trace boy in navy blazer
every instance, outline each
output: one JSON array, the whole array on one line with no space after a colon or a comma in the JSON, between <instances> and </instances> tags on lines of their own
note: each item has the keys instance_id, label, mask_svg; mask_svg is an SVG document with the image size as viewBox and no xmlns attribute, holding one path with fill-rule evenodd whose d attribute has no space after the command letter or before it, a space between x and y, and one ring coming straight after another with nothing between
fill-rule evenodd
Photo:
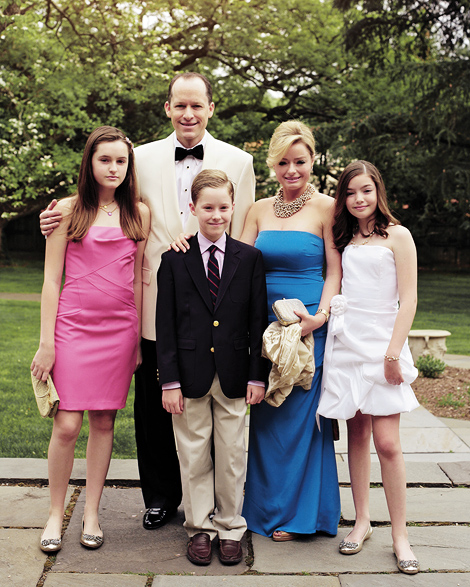
<instances>
[{"instance_id":1,"label":"boy in navy blazer","mask_svg":"<svg viewBox=\"0 0 470 587\"><path fill-rule=\"evenodd\" d=\"M260 250L233 239L226 234L233 211L233 185L222 171L204 170L195 177L191 190L191 212L198 220L199 232L189 240L190 249L184 254L171 250L163 254L157 278L158 288L156 320L158 369L163 391L163 407L173 415L173 424L178 448L183 489L183 501L186 519L184 525L189 537L187 556L193 564L206 565L211 561L213 538L219 537L219 558L223 564L238 564L242 558L241 540L246 530L246 523L241 514L246 461L245 446L245 423L246 403L253 404L263 401L269 363L261 358L262 336L268 322L265 275ZM212 442L214 446L214 462L211 455Z\"/></svg>"}]
</instances>

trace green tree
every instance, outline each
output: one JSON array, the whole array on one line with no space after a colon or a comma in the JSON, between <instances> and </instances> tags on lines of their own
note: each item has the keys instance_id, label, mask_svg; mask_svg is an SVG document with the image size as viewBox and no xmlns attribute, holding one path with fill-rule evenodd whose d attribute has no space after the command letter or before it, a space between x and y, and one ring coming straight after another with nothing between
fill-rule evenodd
<instances>
[{"instance_id":1,"label":"green tree","mask_svg":"<svg viewBox=\"0 0 470 587\"><path fill-rule=\"evenodd\" d=\"M387 2L364 0L357 12L357 4L346 0L335 0L335 5L345 11L345 44L349 52L361 61L379 91L372 91L376 98L375 104L363 100L364 107L350 109L348 116L350 124L345 135L346 143L343 148L350 157L360 152L383 171L388 189L403 219L423 246L437 242L459 246L470 246L470 171L468 164L470 153L470 74L469 61L470 3L466 0L427 2L415 0L394 0ZM383 79L388 80L389 88L383 86Z\"/></svg>"},{"instance_id":2,"label":"green tree","mask_svg":"<svg viewBox=\"0 0 470 587\"><path fill-rule=\"evenodd\" d=\"M208 74L214 85L216 109L210 128L217 137L253 151L260 194L271 194L275 186L264 163L271 130L282 120L297 117L312 125L317 139L318 155L314 171L321 190L332 193L341 168L352 159L363 158L373 161L382 170L394 205L407 225L417 225L423 235L451 220L460 241L468 231L468 151L469 135L468 0L429 3L422 0L366 0L355 2L348 0L155 0L118 4L103 0L0 0L0 162L5 171L0 182L0 228L14 216L33 212L54 197L72 192L85 139L92 128L105 123L121 127L137 144L159 139L172 129L163 109L169 78L178 71L193 70Z\"/></svg>"},{"instance_id":3,"label":"green tree","mask_svg":"<svg viewBox=\"0 0 470 587\"><path fill-rule=\"evenodd\" d=\"M190 69L208 73L214 83L217 108L211 127L218 137L253 150L261 188L268 177L265 164L266 141L277 121L302 113L296 106L307 91L317 92L323 83L334 84L341 72L340 14L322 0L268 0L218 0L209 3L205 0L172 1L152 0L117 5L106 0L31 0L27 2L0 0L1 9L0 96L0 161L6 172L0 183L0 228L13 217L39 209L54 196L60 197L69 194L73 188L86 135L98 124L113 124L122 128L137 144L162 137L171 128L162 108L169 79L175 72Z\"/></svg>"}]
</instances>

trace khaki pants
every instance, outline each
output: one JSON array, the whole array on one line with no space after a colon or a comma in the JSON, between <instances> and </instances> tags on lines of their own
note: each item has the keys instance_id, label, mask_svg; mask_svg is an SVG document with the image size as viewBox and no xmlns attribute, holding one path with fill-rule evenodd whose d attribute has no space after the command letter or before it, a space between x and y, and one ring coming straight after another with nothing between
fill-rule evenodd
<instances>
[{"instance_id":1,"label":"khaki pants","mask_svg":"<svg viewBox=\"0 0 470 587\"><path fill-rule=\"evenodd\" d=\"M209 534L212 540L217 535L222 539L241 540L246 530L246 521L241 515L246 467L245 438L245 421L246 405L245 398L229 399L222 393L217 373L209 391L203 398L184 398L183 415L173 415L173 424L177 443L182 481L185 518L184 526L189 536L202 532ZM215 458L214 464L211 457L212 435L214 440ZM209 517L216 505L214 518Z\"/></svg>"}]
</instances>

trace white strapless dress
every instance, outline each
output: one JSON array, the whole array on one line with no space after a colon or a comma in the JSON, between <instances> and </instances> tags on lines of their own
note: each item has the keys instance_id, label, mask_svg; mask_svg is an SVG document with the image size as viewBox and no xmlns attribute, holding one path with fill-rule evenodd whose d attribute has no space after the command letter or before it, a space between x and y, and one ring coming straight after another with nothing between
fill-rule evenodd
<instances>
[{"instance_id":1,"label":"white strapless dress","mask_svg":"<svg viewBox=\"0 0 470 587\"><path fill-rule=\"evenodd\" d=\"M383 416L412 411L419 405L410 384L416 379L418 372L414 366L407 340L400 354L400 364L405 382L398 386L387 384L384 374L384 358L392 333L398 309L398 288L394 253L384 246L361 246L347 245L342 256L343 275L342 284L342 294L333 298L324 361L322 392L317 413L328 418L351 419L359 409L364 414Z\"/></svg>"}]
</instances>

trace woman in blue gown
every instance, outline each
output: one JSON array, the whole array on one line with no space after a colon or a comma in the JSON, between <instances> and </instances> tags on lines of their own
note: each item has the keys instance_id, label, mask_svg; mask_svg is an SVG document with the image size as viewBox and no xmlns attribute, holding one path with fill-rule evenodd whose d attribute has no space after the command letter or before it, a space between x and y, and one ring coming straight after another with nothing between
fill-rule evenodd
<instances>
[{"instance_id":1,"label":"woman in blue gown","mask_svg":"<svg viewBox=\"0 0 470 587\"><path fill-rule=\"evenodd\" d=\"M313 534L320 531L336 536L340 513L339 491L331 422L320 417L320 430L316 423L316 411L320 395L323 357L331 297L339 292L341 276L341 259L332 241L333 199L317 192L309 182L314 156L314 139L309 128L296 120L281 123L274 133L270 143L267 163L275 172L281 187L275 197L256 202L249 212L241 240L254 245L262 251L266 270L269 309L274 301L284 298L300 298L306 306L309 314L300 314L303 336L313 331L314 342L315 374L310 391L296 386L280 407L273 407L265 402L251 407L247 478L243 514L250 530L278 541L292 540L299 534ZM326 277L324 283L321 273L326 259ZM270 310L270 321L276 321L274 314Z\"/></svg>"}]
</instances>

